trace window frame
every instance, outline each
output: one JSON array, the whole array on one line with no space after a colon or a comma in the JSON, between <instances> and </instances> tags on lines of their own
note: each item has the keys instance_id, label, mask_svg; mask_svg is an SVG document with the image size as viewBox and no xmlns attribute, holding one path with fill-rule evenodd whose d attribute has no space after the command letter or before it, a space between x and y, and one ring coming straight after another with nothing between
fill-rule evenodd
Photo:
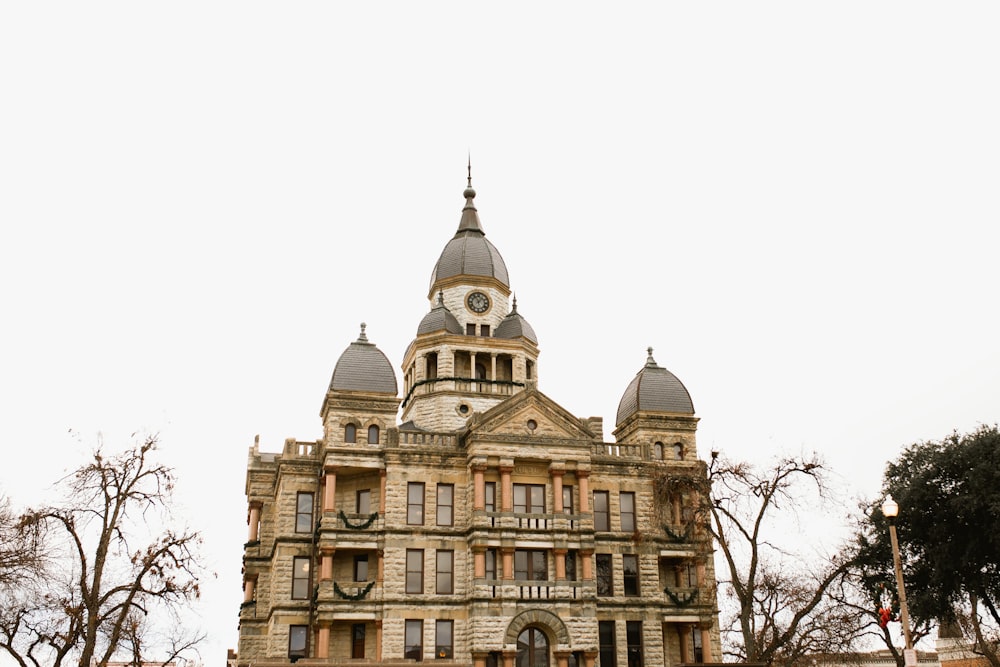
<instances>
[{"instance_id":1,"label":"window frame","mask_svg":"<svg viewBox=\"0 0 1000 667\"><path fill-rule=\"evenodd\" d=\"M629 491L621 491L619 501L619 513L620 527L623 532L634 533L637 529L636 502L636 496L635 492ZM628 512L625 511L626 499L631 506ZM628 526L625 518L628 517Z\"/></svg>"},{"instance_id":2,"label":"window frame","mask_svg":"<svg viewBox=\"0 0 1000 667\"><path fill-rule=\"evenodd\" d=\"M497 496L496 492L497 488L497 483L494 481L489 481L484 483L484 509L488 512L496 512L496 504Z\"/></svg>"},{"instance_id":3,"label":"window frame","mask_svg":"<svg viewBox=\"0 0 1000 667\"><path fill-rule=\"evenodd\" d=\"M496 581L500 579L497 575L498 569L499 555L497 549L493 548L494 549L486 549L484 556L484 578L488 581ZM492 577L490 576L492 572Z\"/></svg>"},{"instance_id":4,"label":"window frame","mask_svg":"<svg viewBox=\"0 0 1000 667\"><path fill-rule=\"evenodd\" d=\"M546 511L546 484L539 484L515 483L512 490L513 500L513 513L532 514L544 514ZM519 490L524 496L524 502L520 505L518 501ZM540 510L538 505L540 500Z\"/></svg>"},{"instance_id":5,"label":"window frame","mask_svg":"<svg viewBox=\"0 0 1000 667\"><path fill-rule=\"evenodd\" d=\"M611 527L610 524L610 495L609 491L603 490L595 490L593 493L593 512L594 530L600 532L609 532ZM599 504L603 504L603 509L599 509Z\"/></svg>"},{"instance_id":6,"label":"window frame","mask_svg":"<svg viewBox=\"0 0 1000 667\"><path fill-rule=\"evenodd\" d=\"M595 577L597 596L602 597L614 597L614 571L612 554L606 553L595 554Z\"/></svg>"},{"instance_id":7,"label":"window frame","mask_svg":"<svg viewBox=\"0 0 1000 667\"><path fill-rule=\"evenodd\" d=\"M371 489L358 489L356 492L355 510L357 515L371 515Z\"/></svg>"},{"instance_id":8,"label":"window frame","mask_svg":"<svg viewBox=\"0 0 1000 667\"><path fill-rule=\"evenodd\" d=\"M574 512L573 493L574 487L571 485L566 485L564 484L562 488L562 497L563 513L567 515L572 515Z\"/></svg>"},{"instance_id":9,"label":"window frame","mask_svg":"<svg viewBox=\"0 0 1000 667\"><path fill-rule=\"evenodd\" d=\"M404 589L406 594L422 594L424 591L424 549L407 549L405 559L405 587ZM419 580L419 586L415 585Z\"/></svg>"},{"instance_id":10,"label":"window frame","mask_svg":"<svg viewBox=\"0 0 1000 667\"><path fill-rule=\"evenodd\" d=\"M601 667L616 667L617 662L616 635L616 622L613 620L599 620L598 625L599 659ZM609 638L609 642L604 641Z\"/></svg>"},{"instance_id":11,"label":"window frame","mask_svg":"<svg viewBox=\"0 0 1000 667\"><path fill-rule=\"evenodd\" d=\"M315 494L312 492L303 492L299 491L296 496L295 532L299 534L311 534L313 530L315 503ZM308 498L308 510L304 511L302 507L302 500Z\"/></svg>"},{"instance_id":12,"label":"window frame","mask_svg":"<svg viewBox=\"0 0 1000 667\"><path fill-rule=\"evenodd\" d=\"M626 620L626 649L627 667L643 667L643 636L642 621L634 620Z\"/></svg>"},{"instance_id":13,"label":"window frame","mask_svg":"<svg viewBox=\"0 0 1000 667\"><path fill-rule=\"evenodd\" d=\"M623 564L623 595L630 597L636 597L641 595L639 561L639 556L636 554L623 554L622 558ZM633 563L634 569L632 573L629 572L629 563Z\"/></svg>"},{"instance_id":14,"label":"window frame","mask_svg":"<svg viewBox=\"0 0 1000 667\"><path fill-rule=\"evenodd\" d=\"M435 620L435 659L451 659L454 654L454 620ZM442 630L447 629L447 644L443 644L441 640Z\"/></svg>"},{"instance_id":15,"label":"window frame","mask_svg":"<svg viewBox=\"0 0 1000 667\"><path fill-rule=\"evenodd\" d=\"M365 659L366 629L366 623L355 623L351 625L351 659Z\"/></svg>"},{"instance_id":16,"label":"window frame","mask_svg":"<svg viewBox=\"0 0 1000 667\"><path fill-rule=\"evenodd\" d=\"M450 483L437 483L436 488L436 525L441 526L454 526L455 491L455 485ZM442 502L442 491L448 495L447 502ZM442 510L446 510L447 516L442 517Z\"/></svg>"},{"instance_id":17,"label":"window frame","mask_svg":"<svg viewBox=\"0 0 1000 667\"><path fill-rule=\"evenodd\" d=\"M289 626L288 645L288 658L291 660L307 657L308 653L309 636L308 625L294 624ZM295 639L301 639L301 648L299 648L299 644Z\"/></svg>"},{"instance_id":18,"label":"window frame","mask_svg":"<svg viewBox=\"0 0 1000 667\"><path fill-rule=\"evenodd\" d=\"M380 438L380 429L378 425L373 424L368 426L367 436L369 445L375 445L379 444ZM374 438L372 437L374 433Z\"/></svg>"},{"instance_id":19,"label":"window frame","mask_svg":"<svg viewBox=\"0 0 1000 667\"><path fill-rule=\"evenodd\" d=\"M423 619L405 619L404 624L404 659L413 659L418 662L423 661ZM415 632L419 643L415 644L406 643L412 638L411 632ZM412 658L408 655L415 649L417 654Z\"/></svg>"},{"instance_id":20,"label":"window frame","mask_svg":"<svg viewBox=\"0 0 1000 667\"><path fill-rule=\"evenodd\" d=\"M455 554L454 550L436 550L435 557L435 593L439 595L450 595L455 593L454 578Z\"/></svg>"},{"instance_id":21,"label":"window frame","mask_svg":"<svg viewBox=\"0 0 1000 667\"><path fill-rule=\"evenodd\" d=\"M307 556L294 556L292 566L291 591L291 600L308 600L310 596L309 593L311 574L311 569L310 564L311 558ZM300 577L300 566L304 575Z\"/></svg>"},{"instance_id":22,"label":"window frame","mask_svg":"<svg viewBox=\"0 0 1000 667\"><path fill-rule=\"evenodd\" d=\"M514 554L514 579L520 581L548 581L548 551L544 549L515 549ZM520 572L525 576L518 576ZM518 561L523 561L520 565Z\"/></svg>"},{"instance_id":23,"label":"window frame","mask_svg":"<svg viewBox=\"0 0 1000 667\"><path fill-rule=\"evenodd\" d=\"M369 565L369 558L368 554L357 554L354 556L353 571L354 583L364 583L368 581Z\"/></svg>"},{"instance_id":24,"label":"window frame","mask_svg":"<svg viewBox=\"0 0 1000 667\"><path fill-rule=\"evenodd\" d=\"M354 423L349 423L344 426L344 440L345 444L356 444L357 440L357 427Z\"/></svg>"},{"instance_id":25,"label":"window frame","mask_svg":"<svg viewBox=\"0 0 1000 667\"><path fill-rule=\"evenodd\" d=\"M425 519L425 515L424 511L425 505L425 493L426 491L424 482L408 482L407 489L407 525L424 525ZM419 488L419 503L413 502L415 497L415 493Z\"/></svg>"}]
</instances>

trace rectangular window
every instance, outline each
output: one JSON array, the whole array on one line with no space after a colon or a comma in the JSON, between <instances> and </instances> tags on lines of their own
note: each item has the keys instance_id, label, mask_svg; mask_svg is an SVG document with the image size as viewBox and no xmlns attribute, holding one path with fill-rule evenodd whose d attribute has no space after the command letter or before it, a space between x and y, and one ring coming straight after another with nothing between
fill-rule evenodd
<instances>
[{"instance_id":1,"label":"rectangular window","mask_svg":"<svg viewBox=\"0 0 1000 667\"><path fill-rule=\"evenodd\" d=\"M486 324L482 324L480 328L480 335L484 337L489 337L490 335L490 325Z\"/></svg>"},{"instance_id":2,"label":"rectangular window","mask_svg":"<svg viewBox=\"0 0 1000 667\"><path fill-rule=\"evenodd\" d=\"M454 591L454 579L453 575L454 557L454 552L449 550L436 550L436 594L452 594Z\"/></svg>"},{"instance_id":3,"label":"rectangular window","mask_svg":"<svg viewBox=\"0 0 1000 667\"><path fill-rule=\"evenodd\" d=\"M364 489L356 491L356 513L360 515L371 515L371 493L369 489Z\"/></svg>"},{"instance_id":4,"label":"rectangular window","mask_svg":"<svg viewBox=\"0 0 1000 667\"><path fill-rule=\"evenodd\" d=\"M523 484L513 484L513 511L516 513L545 513L545 485Z\"/></svg>"},{"instance_id":5,"label":"rectangular window","mask_svg":"<svg viewBox=\"0 0 1000 667\"><path fill-rule=\"evenodd\" d=\"M485 553L485 580L497 580L497 551L494 549L487 549Z\"/></svg>"},{"instance_id":6,"label":"rectangular window","mask_svg":"<svg viewBox=\"0 0 1000 667\"><path fill-rule=\"evenodd\" d=\"M694 626L691 631L693 652L692 655L695 663L703 663L703 654L702 637L698 627Z\"/></svg>"},{"instance_id":7,"label":"rectangular window","mask_svg":"<svg viewBox=\"0 0 1000 667\"><path fill-rule=\"evenodd\" d=\"M366 625L361 623L351 625L352 646L351 653L352 659L365 659L365 643Z\"/></svg>"},{"instance_id":8,"label":"rectangular window","mask_svg":"<svg viewBox=\"0 0 1000 667\"><path fill-rule=\"evenodd\" d=\"M643 667L642 650L642 621L626 621L627 661L628 667Z\"/></svg>"},{"instance_id":9,"label":"rectangular window","mask_svg":"<svg viewBox=\"0 0 1000 667\"><path fill-rule=\"evenodd\" d=\"M623 557L623 572L624 594L627 596L636 596L640 595L639 579L638 556L633 554L625 554Z\"/></svg>"},{"instance_id":10,"label":"rectangular window","mask_svg":"<svg viewBox=\"0 0 1000 667\"><path fill-rule=\"evenodd\" d=\"M547 553L543 550L525 550L517 549L514 554L514 578L517 580L545 581L548 579L547 570Z\"/></svg>"},{"instance_id":11,"label":"rectangular window","mask_svg":"<svg viewBox=\"0 0 1000 667\"><path fill-rule=\"evenodd\" d=\"M562 501L564 514L571 515L573 514L573 487L564 485L562 489Z\"/></svg>"},{"instance_id":12,"label":"rectangular window","mask_svg":"<svg viewBox=\"0 0 1000 667\"><path fill-rule=\"evenodd\" d=\"M308 631L308 626L304 625L291 625L289 628L289 634L288 657L292 659L306 658Z\"/></svg>"},{"instance_id":13,"label":"rectangular window","mask_svg":"<svg viewBox=\"0 0 1000 667\"><path fill-rule=\"evenodd\" d=\"M368 578L368 564L369 562L367 554L354 555L354 582L367 582Z\"/></svg>"},{"instance_id":14,"label":"rectangular window","mask_svg":"<svg viewBox=\"0 0 1000 667\"><path fill-rule=\"evenodd\" d=\"M599 621L599 655L600 667L616 667L615 625L615 621Z\"/></svg>"},{"instance_id":15,"label":"rectangular window","mask_svg":"<svg viewBox=\"0 0 1000 667\"><path fill-rule=\"evenodd\" d=\"M311 533L313 528L313 517L314 493L297 492L295 532L300 533Z\"/></svg>"},{"instance_id":16,"label":"rectangular window","mask_svg":"<svg viewBox=\"0 0 1000 667\"><path fill-rule=\"evenodd\" d=\"M577 551L573 550L568 550L565 556L565 567L566 579L569 581L577 581Z\"/></svg>"},{"instance_id":17,"label":"rectangular window","mask_svg":"<svg viewBox=\"0 0 1000 667\"><path fill-rule=\"evenodd\" d=\"M476 332L476 327L475 323L467 323L466 328L466 334L471 336L475 336Z\"/></svg>"},{"instance_id":18,"label":"rectangular window","mask_svg":"<svg viewBox=\"0 0 1000 667\"><path fill-rule=\"evenodd\" d=\"M306 557L294 557L293 562L292 585L292 599L309 599L309 572L310 558Z\"/></svg>"},{"instance_id":19,"label":"rectangular window","mask_svg":"<svg viewBox=\"0 0 1000 667\"><path fill-rule=\"evenodd\" d=\"M496 512L496 482L485 482L485 511L490 512Z\"/></svg>"},{"instance_id":20,"label":"rectangular window","mask_svg":"<svg viewBox=\"0 0 1000 667\"><path fill-rule=\"evenodd\" d=\"M453 621L449 620L437 620L435 624L435 659L451 659L453 655Z\"/></svg>"},{"instance_id":21,"label":"rectangular window","mask_svg":"<svg viewBox=\"0 0 1000 667\"><path fill-rule=\"evenodd\" d=\"M418 661L422 661L423 654L422 645L423 621L408 619L405 622L404 653L404 658Z\"/></svg>"},{"instance_id":22,"label":"rectangular window","mask_svg":"<svg viewBox=\"0 0 1000 667\"><path fill-rule=\"evenodd\" d=\"M597 596L613 596L613 577L612 558L611 554L596 554L596 572Z\"/></svg>"},{"instance_id":23,"label":"rectangular window","mask_svg":"<svg viewBox=\"0 0 1000 667\"><path fill-rule=\"evenodd\" d=\"M421 482L409 482L407 489L407 525L424 525L424 493L425 485Z\"/></svg>"},{"instance_id":24,"label":"rectangular window","mask_svg":"<svg viewBox=\"0 0 1000 667\"><path fill-rule=\"evenodd\" d=\"M406 552L406 580L405 589L406 593L423 593L423 564L424 552L420 549L408 549Z\"/></svg>"},{"instance_id":25,"label":"rectangular window","mask_svg":"<svg viewBox=\"0 0 1000 667\"><path fill-rule=\"evenodd\" d=\"M443 526L451 526L454 522L454 484L437 484L436 525Z\"/></svg>"},{"instance_id":26,"label":"rectangular window","mask_svg":"<svg viewBox=\"0 0 1000 667\"><path fill-rule=\"evenodd\" d=\"M636 529L635 504L635 494L632 492L622 492L620 495L620 516L621 530L624 532L630 532L634 533Z\"/></svg>"},{"instance_id":27,"label":"rectangular window","mask_svg":"<svg viewBox=\"0 0 1000 667\"><path fill-rule=\"evenodd\" d=\"M610 531L609 508L609 493L606 491L594 491L594 527L595 531Z\"/></svg>"}]
</instances>

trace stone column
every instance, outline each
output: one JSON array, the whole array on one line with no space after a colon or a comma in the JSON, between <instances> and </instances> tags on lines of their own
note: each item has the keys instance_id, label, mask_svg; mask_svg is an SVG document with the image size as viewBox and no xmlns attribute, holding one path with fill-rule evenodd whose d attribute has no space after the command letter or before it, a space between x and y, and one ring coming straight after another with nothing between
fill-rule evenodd
<instances>
[{"instance_id":1,"label":"stone column","mask_svg":"<svg viewBox=\"0 0 1000 667\"><path fill-rule=\"evenodd\" d=\"M318 630L317 637L316 657L320 659L325 659L329 657L330 623L321 623Z\"/></svg>"},{"instance_id":2,"label":"stone column","mask_svg":"<svg viewBox=\"0 0 1000 667\"><path fill-rule=\"evenodd\" d=\"M477 461L472 464L474 483L474 504L473 509L481 511L485 509L485 489L484 474L487 467L485 463Z\"/></svg>"},{"instance_id":3,"label":"stone column","mask_svg":"<svg viewBox=\"0 0 1000 667\"><path fill-rule=\"evenodd\" d=\"M336 467L331 466L324 467L325 477L325 482L323 502L323 512L332 512L336 510L335 505Z\"/></svg>"},{"instance_id":4,"label":"stone column","mask_svg":"<svg viewBox=\"0 0 1000 667\"><path fill-rule=\"evenodd\" d=\"M556 581L562 581L566 579L566 568L565 568L567 549L565 548L554 548L553 552L555 556Z\"/></svg>"},{"instance_id":5,"label":"stone column","mask_svg":"<svg viewBox=\"0 0 1000 667\"><path fill-rule=\"evenodd\" d=\"M679 494L676 493L671 496L672 523L676 527L680 526L682 522L681 501Z\"/></svg>"},{"instance_id":6,"label":"stone column","mask_svg":"<svg viewBox=\"0 0 1000 667\"><path fill-rule=\"evenodd\" d=\"M513 508L511 474L513 470L513 461L507 460L501 462L499 468L501 475L501 511L506 512L511 512Z\"/></svg>"},{"instance_id":7,"label":"stone column","mask_svg":"<svg viewBox=\"0 0 1000 667\"><path fill-rule=\"evenodd\" d=\"M485 578L485 547L479 546L474 546L472 547L474 562L474 578Z\"/></svg>"},{"instance_id":8,"label":"stone column","mask_svg":"<svg viewBox=\"0 0 1000 667\"><path fill-rule=\"evenodd\" d=\"M514 580L514 570L513 563L514 547L501 547L503 570L502 578L505 580Z\"/></svg>"},{"instance_id":9,"label":"stone column","mask_svg":"<svg viewBox=\"0 0 1000 667\"><path fill-rule=\"evenodd\" d=\"M379 619L374 620L375 628L375 650L376 654L375 657L376 662L381 662L383 658L383 621Z\"/></svg>"},{"instance_id":10,"label":"stone column","mask_svg":"<svg viewBox=\"0 0 1000 667\"><path fill-rule=\"evenodd\" d=\"M516 663L517 651L506 650L502 652L503 666L505 667L515 667Z\"/></svg>"},{"instance_id":11,"label":"stone column","mask_svg":"<svg viewBox=\"0 0 1000 667\"><path fill-rule=\"evenodd\" d=\"M321 547L320 551L321 555L321 563L319 580L323 581L332 579L333 559L335 551L335 547Z\"/></svg>"},{"instance_id":12,"label":"stone column","mask_svg":"<svg viewBox=\"0 0 1000 667\"><path fill-rule=\"evenodd\" d=\"M680 663L685 664L691 662L691 629L689 625L685 624L679 624L677 627L679 637L680 653Z\"/></svg>"},{"instance_id":13,"label":"stone column","mask_svg":"<svg viewBox=\"0 0 1000 667\"><path fill-rule=\"evenodd\" d=\"M254 598L258 575L248 575L244 581L244 602L251 602Z\"/></svg>"},{"instance_id":14,"label":"stone column","mask_svg":"<svg viewBox=\"0 0 1000 667\"><path fill-rule=\"evenodd\" d=\"M553 655L555 656L556 660L556 667L568 667L568 660L571 654L569 651L553 651Z\"/></svg>"},{"instance_id":15,"label":"stone column","mask_svg":"<svg viewBox=\"0 0 1000 667\"><path fill-rule=\"evenodd\" d=\"M586 470L577 470L576 475L578 481L580 497L579 505L580 507L579 512L584 513L589 513L589 479L590 471Z\"/></svg>"},{"instance_id":16,"label":"stone column","mask_svg":"<svg viewBox=\"0 0 1000 667\"><path fill-rule=\"evenodd\" d=\"M704 561L700 561L695 565L696 578L696 582L699 589L704 589L705 585L706 575L706 565Z\"/></svg>"},{"instance_id":17,"label":"stone column","mask_svg":"<svg viewBox=\"0 0 1000 667\"><path fill-rule=\"evenodd\" d=\"M380 476L379 514L384 520L386 509L386 493L387 471L381 468L379 472Z\"/></svg>"},{"instance_id":18,"label":"stone column","mask_svg":"<svg viewBox=\"0 0 1000 667\"><path fill-rule=\"evenodd\" d=\"M473 667L485 667L488 653L479 651L472 651Z\"/></svg>"},{"instance_id":19,"label":"stone column","mask_svg":"<svg viewBox=\"0 0 1000 667\"><path fill-rule=\"evenodd\" d=\"M714 662L712 652L710 627L711 629L711 621L702 621L700 624L702 651L702 663L709 663Z\"/></svg>"},{"instance_id":20,"label":"stone column","mask_svg":"<svg viewBox=\"0 0 1000 667\"><path fill-rule=\"evenodd\" d=\"M563 504L563 478L565 471L562 467L554 467L550 467L550 472L553 482L553 509L555 514L562 514L564 509Z\"/></svg>"},{"instance_id":21,"label":"stone column","mask_svg":"<svg viewBox=\"0 0 1000 667\"><path fill-rule=\"evenodd\" d=\"M581 549L580 553L582 564L582 580L587 581L591 581L594 579L593 572L593 565L592 558L594 553L592 549Z\"/></svg>"},{"instance_id":22,"label":"stone column","mask_svg":"<svg viewBox=\"0 0 1000 667\"><path fill-rule=\"evenodd\" d=\"M584 654L584 661L585 667L594 667L597 658L600 652L594 651L585 651Z\"/></svg>"},{"instance_id":23,"label":"stone column","mask_svg":"<svg viewBox=\"0 0 1000 667\"><path fill-rule=\"evenodd\" d=\"M251 501L249 505L248 518L248 527L249 525L248 538L249 542L259 541L260 516L262 508L262 503L259 501Z\"/></svg>"}]
</instances>

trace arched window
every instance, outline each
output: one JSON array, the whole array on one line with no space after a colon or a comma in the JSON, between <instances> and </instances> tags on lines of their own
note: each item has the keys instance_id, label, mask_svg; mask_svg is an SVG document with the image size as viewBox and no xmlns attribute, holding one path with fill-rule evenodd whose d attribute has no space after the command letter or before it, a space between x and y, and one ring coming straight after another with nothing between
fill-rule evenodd
<instances>
[{"instance_id":1,"label":"arched window","mask_svg":"<svg viewBox=\"0 0 1000 667\"><path fill-rule=\"evenodd\" d=\"M356 434L357 430L355 424L346 424L344 431L344 443L356 443Z\"/></svg>"},{"instance_id":2,"label":"arched window","mask_svg":"<svg viewBox=\"0 0 1000 667\"><path fill-rule=\"evenodd\" d=\"M516 667L548 667L549 663L548 641L544 633L538 628L529 627L522 631L518 637L517 644L517 650Z\"/></svg>"},{"instance_id":3,"label":"arched window","mask_svg":"<svg viewBox=\"0 0 1000 667\"><path fill-rule=\"evenodd\" d=\"M379 444L379 427L376 425L371 425L368 429L368 444Z\"/></svg>"},{"instance_id":4,"label":"arched window","mask_svg":"<svg viewBox=\"0 0 1000 667\"><path fill-rule=\"evenodd\" d=\"M654 445L653 452L652 460L663 460L664 451L662 442L657 441Z\"/></svg>"},{"instance_id":5,"label":"arched window","mask_svg":"<svg viewBox=\"0 0 1000 667\"><path fill-rule=\"evenodd\" d=\"M682 460L684 455L684 446L680 443L675 443L672 447L675 460Z\"/></svg>"}]
</instances>

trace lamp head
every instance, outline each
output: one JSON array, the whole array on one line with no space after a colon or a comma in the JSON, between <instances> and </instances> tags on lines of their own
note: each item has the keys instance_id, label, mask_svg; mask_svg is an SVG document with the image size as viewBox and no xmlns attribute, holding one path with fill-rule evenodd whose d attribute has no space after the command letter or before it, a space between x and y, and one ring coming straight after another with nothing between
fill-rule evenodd
<instances>
[{"instance_id":1,"label":"lamp head","mask_svg":"<svg viewBox=\"0 0 1000 667\"><path fill-rule=\"evenodd\" d=\"M884 516L889 519L894 519L898 516L899 508L898 503L895 502L890 494L886 498L881 507Z\"/></svg>"}]
</instances>

